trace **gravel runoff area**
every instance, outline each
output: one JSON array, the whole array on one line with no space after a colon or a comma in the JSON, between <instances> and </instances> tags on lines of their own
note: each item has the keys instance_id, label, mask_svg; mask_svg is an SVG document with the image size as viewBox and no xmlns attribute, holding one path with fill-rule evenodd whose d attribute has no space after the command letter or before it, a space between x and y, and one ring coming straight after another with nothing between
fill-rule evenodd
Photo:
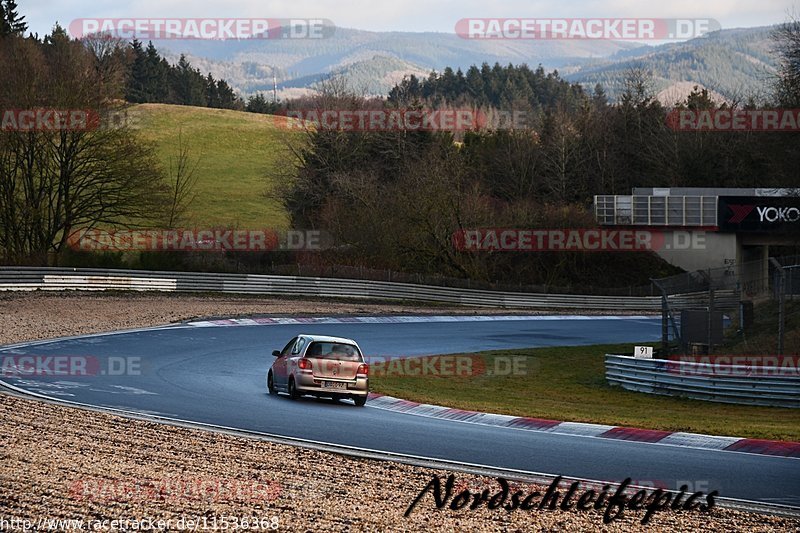
<instances>
[{"instance_id":1,"label":"gravel runoff area","mask_svg":"<svg viewBox=\"0 0 800 533\"><path fill-rule=\"evenodd\" d=\"M408 518L403 513L434 475L445 477L449 473L384 461L367 460L221 434L181 428L0 395L0 530L22 530L23 519L40 529L76 527L78 523L37 522L45 519L87 520L83 528L101 526L132 530L168 525L170 530L216 528L231 530L234 523L253 531L256 519L260 530L309 531L480 531L588 530L625 531L635 530L800 531L800 520L714 508L711 512L663 510L653 515L648 526L640 525L644 512L626 510L624 516L604 526L601 511L553 510L489 510L485 504L474 510L435 509L430 493L423 498ZM229 316L271 313L413 313L421 309L398 305L189 296L50 294L0 295L0 343L155 325L202 316ZM497 492L498 482L491 478L456 473L456 492L464 488ZM543 493L546 487L525 486L524 494L536 489ZM436 308L436 313L453 312L448 308Z\"/></svg>"}]
</instances>

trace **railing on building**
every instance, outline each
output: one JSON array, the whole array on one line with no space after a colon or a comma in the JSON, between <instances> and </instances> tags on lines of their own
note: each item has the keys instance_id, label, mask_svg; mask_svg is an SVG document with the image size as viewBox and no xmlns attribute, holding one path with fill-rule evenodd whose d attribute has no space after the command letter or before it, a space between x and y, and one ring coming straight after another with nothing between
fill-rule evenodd
<instances>
[{"instance_id":1,"label":"railing on building","mask_svg":"<svg viewBox=\"0 0 800 533\"><path fill-rule=\"evenodd\" d=\"M602 225L625 225L648 226L687 227L716 227L718 223L717 216L718 197L714 196L652 196L630 195L598 195L594 197L595 220Z\"/></svg>"}]
</instances>

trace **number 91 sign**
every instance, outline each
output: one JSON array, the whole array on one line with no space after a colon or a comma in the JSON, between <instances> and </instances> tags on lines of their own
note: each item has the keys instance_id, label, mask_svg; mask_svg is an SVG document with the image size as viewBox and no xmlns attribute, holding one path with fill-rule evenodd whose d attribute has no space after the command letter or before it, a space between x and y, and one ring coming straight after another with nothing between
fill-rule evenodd
<instances>
[{"instance_id":1,"label":"number 91 sign","mask_svg":"<svg viewBox=\"0 0 800 533\"><path fill-rule=\"evenodd\" d=\"M647 346L635 346L634 351L634 358L643 358L652 359L653 355L653 347Z\"/></svg>"}]
</instances>

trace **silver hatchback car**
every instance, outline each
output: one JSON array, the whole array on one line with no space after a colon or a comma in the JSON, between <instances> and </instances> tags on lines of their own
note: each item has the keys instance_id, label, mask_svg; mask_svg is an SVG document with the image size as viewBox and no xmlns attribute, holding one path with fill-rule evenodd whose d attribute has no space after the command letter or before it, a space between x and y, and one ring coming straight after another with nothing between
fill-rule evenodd
<instances>
[{"instance_id":1,"label":"silver hatchback car","mask_svg":"<svg viewBox=\"0 0 800 533\"><path fill-rule=\"evenodd\" d=\"M280 392L288 393L293 400L303 395L310 395L340 399L352 399L358 407L365 405L369 393L368 366L358 345L354 340L345 338L315 335L302 334L291 339L281 351L276 350L271 353L276 358L268 372L266 379L267 389L271 395Z\"/></svg>"}]
</instances>

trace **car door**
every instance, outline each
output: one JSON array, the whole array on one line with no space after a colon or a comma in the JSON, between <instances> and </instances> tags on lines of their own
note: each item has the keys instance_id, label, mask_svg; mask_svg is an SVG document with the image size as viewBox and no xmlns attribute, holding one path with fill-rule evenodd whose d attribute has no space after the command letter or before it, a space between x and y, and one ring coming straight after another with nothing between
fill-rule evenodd
<instances>
[{"instance_id":1,"label":"car door","mask_svg":"<svg viewBox=\"0 0 800 533\"><path fill-rule=\"evenodd\" d=\"M272 366L274 383L281 387L286 387L288 382L287 369L287 364L288 360L291 355L291 352L299 337L293 337L281 351L281 355L277 357Z\"/></svg>"}]
</instances>

